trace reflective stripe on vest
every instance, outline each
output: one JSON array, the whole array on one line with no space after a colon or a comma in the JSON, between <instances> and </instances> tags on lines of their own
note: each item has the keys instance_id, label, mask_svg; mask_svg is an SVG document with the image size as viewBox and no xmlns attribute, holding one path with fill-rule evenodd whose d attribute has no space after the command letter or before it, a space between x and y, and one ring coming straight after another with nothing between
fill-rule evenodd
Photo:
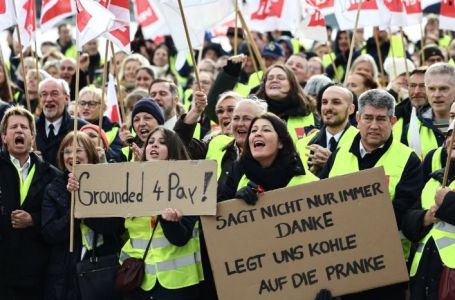
<instances>
[{"instance_id":1,"label":"reflective stripe on vest","mask_svg":"<svg viewBox=\"0 0 455 300\"><path fill-rule=\"evenodd\" d=\"M417 124L419 128L419 135L422 151L422 157L425 157L428 152L439 147L436 137L434 133L431 129L427 127L422 125L421 121L417 119ZM408 130L406 137L406 139L409 146L410 143L410 131Z\"/></svg>"},{"instance_id":2,"label":"reflective stripe on vest","mask_svg":"<svg viewBox=\"0 0 455 300\"><path fill-rule=\"evenodd\" d=\"M305 135L305 130L304 132L305 127L314 126L315 126L315 119L313 113L311 113L306 116L290 116L287 122L287 128L290 135L294 142L295 143L299 140L303 138Z\"/></svg>"},{"instance_id":3,"label":"reflective stripe on vest","mask_svg":"<svg viewBox=\"0 0 455 300\"><path fill-rule=\"evenodd\" d=\"M87 226L82 222L81 222L80 226L82 241L83 246L84 246L88 249L86 250L91 250L93 249L95 232ZM104 242L103 236L100 234L98 234L97 243L96 247L97 247L101 246Z\"/></svg>"},{"instance_id":4,"label":"reflective stripe on vest","mask_svg":"<svg viewBox=\"0 0 455 300\"><path fill-rule=\"evenodd\" d=\"M441 163L442 149L443 149L442 147L438 147L433 153L432 160L431 168L431 172L433 172L437 170L442 169L443 167Z\"/></svg>"},{"instance_id":5,"label":"reflective stripe on vest","mask_svg":"<svg viewBox=\"0 0 455 300\"><path fill-rule=\"evenodd\" d=\"M450 268L455 269L455 226L442 221L432 225L432 228L429 232L419 243L410 270L410 275L414 276L416 273L426 244L430 238L433 238L437 248L443 264ZM430 209L435 203L434 199L436 192L442 185L439 181L433 178L430 178L422 191L421 202L422 208L426 210ZM449 187L454 190L455 187L455 181L452 181Z\"/></svg>"},{"instance_id":6,"label":"reflective stripe on vest","mask_svg":"<svg viewBox=\"0 0 455 300\"><path fill-rule=\"evenodd\" d=\"M413 152L413 150L397 141L393 140L389 148L376 163L374 167L384 166L385 175L389 178L388 184L388 188L391 200L393 201L395 197L396 187L400 181L405 167L410 156ZM336 176L359 172L359 163L357 157L349 151L353 143L349 144L346 144L340 147L329 175L330 178ZM406 239L401 240L404 254L406 261L409 257L411 243Z\"/></svg>"},{"instance_id":7,"label":"reflective stripe on vest","mask_svg":"<svg viewBox=\"0 0 455 300\"><path fill-rule=\"evenodd\" d=\"M203 280L203 275L200 254L199 229L198 223L195 224L192 237L183 247L176 246L169 242L166 238L159 222L158 222L145 262L145 275L141 287L145 291L151 290L155 286L157 279L163 287L170 289L176 289L194 285ZM125 226L128 230L130 238L123 247L120 258L121 262L127 257L142 258L147 244L152 232L151 225L151 217L137 217L125 219Z\"/></svg>"},{"instance_id":8,"label":"reflective stripe on vest","mask_svg":"<svg viewBox=\"0 0 455 300\"><path fill-rule=\"evenodd\" d=\"M319 181L320 179L310 172L306 172L305 175L298 175L293 177L286 186L286 187L290 187L298 185L316 181ZM242 188L247 186L248 182L250 181L246 176L244 174L238 184L237 189L238 190Z\"/></svg>"},{"instance_id":9,"label":"reflective stripe on vest","mask_svg":"<svg viewBox=\"0 0 455 300\"><path fill-rule=\"evenodd\" d=\"M36 170L35 165L32 166L29 172L26 177L25 181L23 181L22 176L19 169L18 169L16 165L13 166L15 166L18 173L19 178L20 192L20 203L21 207L23 203L24 202L29 190L33 178Z\"/></svg>"},{"instance_id":10,"label":"reflective stripe on vest","mask_svg":"<svg viewBox=\"0 0 455 300\"><path fill-rule=\"evenodd\" d=\"M217 180L220 177L222 169L222 160L226 151L226 147L229 143L233 141L234 138L229 136L223 135L219 135L210 140L210 141L205 159L208 160L216 160L217 164Z\"/></svg>"},{"instance_id":11,"label":"reflective stripe on vest","mask_svg":"<svg viewBox=\"0 0 455 300\"><path fill-rule=\"evenodd\" d=\"M115 126L113 127L112 128L112 129L106 132L105 131L106 135L106 136L108 140L109 145L113 144L112 143L115 139L119 130L119 128Z\"/></svg>"}]
</instances>

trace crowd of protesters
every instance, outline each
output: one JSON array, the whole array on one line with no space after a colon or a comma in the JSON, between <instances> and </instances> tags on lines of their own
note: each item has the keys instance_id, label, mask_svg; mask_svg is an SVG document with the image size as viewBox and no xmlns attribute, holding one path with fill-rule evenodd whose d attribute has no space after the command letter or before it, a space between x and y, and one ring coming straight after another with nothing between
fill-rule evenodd
<instances>
[{"instance_id":1,"label":"crowd of protesters","mask_svg":"<svg viewBox=\"0 0 455 300\"><path fill-rule=\"evenodd\" d=\"M0 125L2 150L0 154L0 300L82 299L76 269L78 262L86 260L96 251L97 255L118 254L120 265L130 258L145 258L145 275L139 287L121 297L128 299L218 299L199 216L186 216L172 206L158 216L124 218L90 218L75 221L74 252L69 253L70 207L71 192L78 190L79 184L72 172L73 164L89 164L165 160L207 159L217 161L218 202L238 197L253 206L259 201L258 191L268 191L383 166L388 179L388 187L411 281L343 296L339 299L438 299L440 278L445 268L455 268L455 162L450 164L447 187L442 186L447 157L451 152L450 162L455 161L455 152L448 149L455 117L455 43L452 33L439 30L437 16L428 15L422 41L407 44L403 57L393 57L394 39L385 31L374 28L375 38L364 39L362 29L356 32L352 65L347 66L352 32L339 30L328 43L316 43L306 48L287 32L251 32L262 57L255 56L241 29L229 28L226 34L233 49L227 52L207 34L204 47L196 65L188 59L180 70L175 68L176 51L171 38L165 37L160 44L144 39L139 28L132 43L133 54L117 52L112 60L106 62L100 54L97 39L87 43L79 57L79 84L76 88L76 46L68 23L58 25L58 40L41 43L40 56L27 50L24 60L20 62L14 40L9 38L11 56L0 63ZM118 124L105 115L107 104L101 88L104 64L118 79L117 93L126 112L122 123ZM321 290L315 298L332 299L329 290ZM194 73L196 67L199 71L198 82ZM73 131L75 117L78 131Z\"/></svg>"}]
</instances>

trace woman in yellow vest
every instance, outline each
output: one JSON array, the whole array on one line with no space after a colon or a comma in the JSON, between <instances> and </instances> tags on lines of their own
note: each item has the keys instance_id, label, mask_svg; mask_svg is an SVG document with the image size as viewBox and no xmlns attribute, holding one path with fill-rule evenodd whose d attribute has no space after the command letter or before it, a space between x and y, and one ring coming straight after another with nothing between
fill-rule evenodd
<instances>
[{"instance_id":1,"label":"woman in yellow vest","mask_svg":"<svg viewBox=\"0 0 455 300\"><path fill-rule=\"evenodd\" d=\"M294 142L302 138L312 129L318 125L318 121L314 113L316 105L305 95L292 70L285 65L277 64L270 67L266 72L260 85L257 95L260 98L266 100L268 106L268 110L287 122L287 128Z\"/></svg>"},{"instance_id":2,"label":"woman in yellow vest","mask_svg":"<svg viewBox=\"0 0 455 300\"><path fill-rule=\"evenodd\" d=\"M285 123L278 117L271 113L266 113L252 120L245 142L244 150L239 160L234 164L232 172L229 175L224 186L219 186L218 191L218 200L221 201L236 198L244 199L249 204L254 205L258 199L258 195L262 192L305 183L318 180L316 176L305 170L299 157L292 139L288 131Z\"/></svg>"},{"instance_id":3,"label":"woman in yellow vest","mask_svg":"<svg viewBox=\"0 0 455 300\"><path fill-rule=\"evenodd\" d=\"M203 278L200 250L198 217L192 216L183 216L178 209L168 208L159 216L126 218L125 225L129 234L129 239L122 248L120 260L122 262L129 257L138 258L143 258L149 239L152 238L149 249L145 258L145 275L140 288L127 295L127 299L150 299L171 300L175 299L184 300L195 300L200 299L199 283ZM174 132L162 127L157 127L149 135L144 145L142 161L171 160L184 160L189 158L184 145Z\"/></svg>"},{"instance_id":4,"label":"woman in yellow vest","mask_svg":"<svg viewBox=\"0 0 455 300\"><path fill-rule=\"evenodd\" d=\"M123 243L120 237L124 230L122 218L116 218L75 220L74 243L74 253L69 253L70 209L71 196L67 188L73 161L72 153L73 149L73 132L69 132L62 141L58 153L58 164L63 173L47 186L43 200L41 217L42 233L45 239L51 246L50 259L46 276L46 291L45 300L76 300L80 298L76 280L76 265L78 261L89 259L95 246L97 256L102 256L114 254L118 254ZM97 164L99 160L97 151L86 133L77 132L76 159L76 164ZM106 290L105 299L111 299L113 290ZM74 187L69 189L76 190Z\"/></svg>"},{"instance_id":5,"label":"woman in yellow vest","mask_svg":"<svg viewBox=\"0 0 455 300\"><path fill-rule=\"evenodd\" d=\"M447 187L442 187L442 183L445 169L440 169L430 174L429 178L422 192L420 204L418 208L408 211L403 219L402 228L403 233L412 241L417 243L416 252L410 269L411 283L410 281L411 300L418 300L422 299L429 300L435 300L439 299L438 294L441 276L444 266L448 268L455 269L455 193L453 190L455 187L455 151L451 152L451 165L448 176ZM449 135L453 129L453 122L449 128ZM446 145L448 145L451 137L446 139Z\"/></svg>"}]
</instances>

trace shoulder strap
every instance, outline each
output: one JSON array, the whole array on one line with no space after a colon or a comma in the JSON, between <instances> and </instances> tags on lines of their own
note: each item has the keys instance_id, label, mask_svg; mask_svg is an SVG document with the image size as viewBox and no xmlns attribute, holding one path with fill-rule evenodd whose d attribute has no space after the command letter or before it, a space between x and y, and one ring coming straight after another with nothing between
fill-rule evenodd
<instances>
[{"instance_id":1,"label":"shoulder strap","mask_svg":"<svg viewBox=\"0 0 455 300\"><path fill-rule=\"evenodd\" d=\"M158 223L160 220L160 216L158 216L156 220L155 226L153 227L151 236L146 247L142 260L143 258L144 262L146 258L152 241L155 230L157 228L158 224Z\"/></svg>"}]
</instances>

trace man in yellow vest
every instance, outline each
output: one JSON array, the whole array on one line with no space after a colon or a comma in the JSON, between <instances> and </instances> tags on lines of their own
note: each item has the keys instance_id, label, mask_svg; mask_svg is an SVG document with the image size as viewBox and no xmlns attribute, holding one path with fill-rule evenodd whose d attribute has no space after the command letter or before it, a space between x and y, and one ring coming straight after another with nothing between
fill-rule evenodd
<instances>
[{"instance_id":1,"label":"man in yellow vest","mask_svg":"<svg viewBox=\"0 0 455 300\"><path fill-rule=\"evenodd\" d=\"M420 160L413 150L393 138L392 131L392 126L396 119L394 115L394 98L384 90L374 89L364 93L358 98L359 108L357 115L359 133L354 138L352 143L341 146L332 154L327 163L319 175L320 179L337 176L375 167L384 167L397 223L399 230L401 226L401 221L404 214L419 198L423 183L420 164ZM351 295L343 296L342 299L377 299L404 300L407 286L406 284L396 284ZM409 243L403 243L406 257L409 252ZM379 240L377 247L381 246Z\"/></svg>"},{"instance_id":2,"label":"man in yellow vest","mask_svg":"<svg viewBox=\"0 0 455 300\"><path fill-rule=\"evenodd\" d=\"M315 173L321 169L327 161L331 153L340 146L345 143L350 144L359 131L349 124L349 115L353 113L355 108L353 102L353 95L351 91L341 86L330 86L323 92L321 104L321 116L324 126L316 134L303 138L297 142L297 149L304 165L307 160L311 167L311 171Z\"/></svg>"},{"instance_id":3,"label":"man in yellow vest","mask_svg":"<svg viewBox=\"0 0 455 300\"><path fill-rule=\"evenodd\" d=\"M0 155L0 288L0 299L31 300L37 300L44 299L44 277L47 267L47 258L49 254L49 250L41 234L41 209L45 188L60 172L55 168L32 152L32 147L36 133L33 117L26 109L20 106L8 108L0 125L2 139L4 147Z\"/></svg>"}]
</instances>

